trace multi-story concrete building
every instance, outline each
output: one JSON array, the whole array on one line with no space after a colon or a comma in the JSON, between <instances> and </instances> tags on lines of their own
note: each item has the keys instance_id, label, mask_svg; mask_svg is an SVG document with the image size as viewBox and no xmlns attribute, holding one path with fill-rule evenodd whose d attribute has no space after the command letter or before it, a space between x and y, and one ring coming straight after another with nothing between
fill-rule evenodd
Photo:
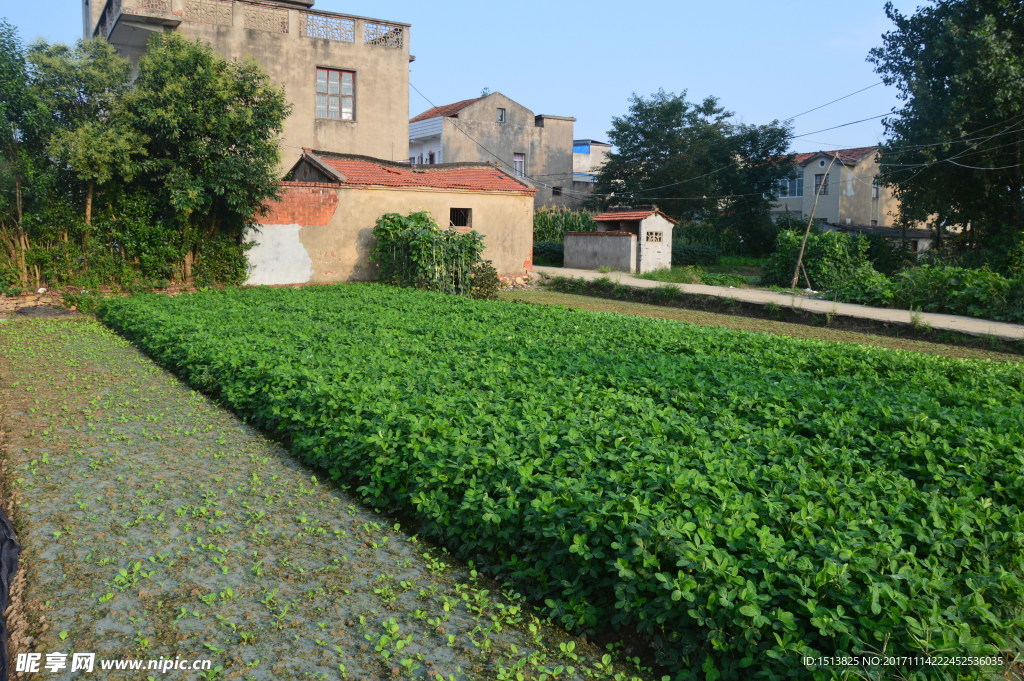
<instances>
[{"instance_id":1,"label":"multi-story concrete building","mask_svg":"<svg viewBox=\"0 0 1024 681\"><path fill-rule=\"evenodd\" d=\"M480 97L433 108L411 119L409 126L409 161L413 164L430 164L464 162L486 162L495 163L530 183L537 190L535 201L536 207L549 206L573 207L579 203L573 190L573 126L575 118L537 114L498 92Z\"/></svg>"},{"instance_id":2,"label":"multi-story concrete building","mask_svg":"<svg viewBox=\"0 0 1024 681\"><path fill-rule=\"evenodd\" d=\"M914 252L929 250L933 240L933 233L917 224L904 229L895 225L899 209L899 202L888 187L878 184L878 146L795 154L794 170L791 176L780 183L780 198L772 208L772 216L776 218L788 215L807 219L812 216L826 230L876 235L891 239L904 240L908 249Z\"/></svg>"},{"instance_id":3,"label":"multi-story concrete building","mask_svg":"<svg viewBox=\"0 0 1024 681\"><path fill-rule=\"evenodd\" d=\"M598 173L606 161L608 155L612 148L610 144L590 139L573 140L573 188L578 197L586 197L593 193L594 188Z\"/></svg>"},{"instance_id":4,"label":"multi-story concrete building","mask_svg":"<svg viewBox=\"0 0 1024 681\"><path fill-rule=\"evenodd\" d=\"M312 0L84 0L84 30L86 37L105 37L119 52L136 63L154 32L175 31L190 39L208 42L218 54L229 59L251 57L261 64L272 79L283 86L293 110L285 125L282 147L282 169L290 168L308 147L403 161L408 155L409 24L312 10Z\"/></svg>"},{"instance_id":5,"label":"multi-story concrete building","mask_svg":"<svg viewBox=\"0 0 1024 681\"><path fill-rule=\"evenodd\" d=\"M794 215L798 217L814 215L816 221L837 225L892 227L898 210L898 202L889 189L875 182L878 171L877 146L796 154L793 174L781 183L780 197L772 209L773 216Z\"/></svg>"}]
</instances>

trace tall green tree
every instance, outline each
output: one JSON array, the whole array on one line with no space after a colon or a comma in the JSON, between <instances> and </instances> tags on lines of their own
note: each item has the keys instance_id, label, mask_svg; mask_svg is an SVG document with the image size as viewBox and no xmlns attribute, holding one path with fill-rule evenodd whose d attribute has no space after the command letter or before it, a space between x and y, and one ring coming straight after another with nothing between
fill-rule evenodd
<instances>
[{"instance_id":1,"label":"tall green tree","mask_svg":"<svg viewBox=\"0 0 1024 681\"><path fill-rule=\"evenodd\" d=\"M598 176L595 189L598 207L655 203L668 214L686 221L715 221L720 229L734 230L737 241L745 250L758 251L771 242L769 209L779 181L789 173L789 158L786 153L792 133L787 125L777 121L759 126L737 124L732 121L734 114L724 109L713 96L698 103L687 101L685 92L677 95L660 90L649 97L632 96L628 114L613 119L609 138L614 148Z\"/></svg>"},{"instance_id":2,"label":"tall green tree","mask_svg":"<svg viewBox=\"0 0 1024 681\"><path fill-rule=\"evenodd\" d=\"M106 40L81 40L73 47L39 41L28 48L29 81L26 95L29 103L22 125L22 132L27 146L35 151L37 173L53 172L58 176L47 183L36 181L37 189L48 185L52 191L42 193L37 200L55 204L67 199L67 186L79 181L83 200L84 227L81 238L85 239L92 224L92 211L97 185L103 185L116 177L123 180L130 178L133 150L138 149L138 140L131 130L121 128L112 119L115 106L130 86L131 65ZM66 227L61 236L67 241Z\"/></svg>"},{"instance_id":3,"label":"tall green tree","mask_svg":"<svg viewBox=\"0 0 1024 681\"><path fill-rule=\"evenodd\" d=\"M141 61L137 79L132 80L130 65L103 41L84 41L73 47L38 42L24 50L14 28L0 22L0 285L156 285L176 278L199 283L238 283L247 275L242 233L277 190L278 140L288 108L282 93L253 62L228 62L214 55L209 47L173 35L159 36Z\"/></svg>"},{"instance_id":4,"label":"tall green tree","mask_svg":"<svg viewBox=\"0 0 1024 681\"><path fill-rule=\"evenodd\" d=\"M934 0L906 16L888 2L884 11L895 27L882 36L882 45L870 51L869 59L886 84L897 88L902 103L885 122L888 139L881 149L881 181L890 186L901 203L902 220L930 222L940 238L949 237L960 247L1006 253L1024 232L1024 195L1022 191L1022 166L1024 158L1024 10L1019 0ZM948 230L955 225L966 228L963 232Z\"/></svg>"},{"instance_id":5,"label":"tall green tree","mask_svg":"<svg viewBox=\"0 0 1024 681\"><path fill-rule=\"evenodd\" d=\"M23 45L14 27L5 21L0 21L0 237L9 264L15 272L4 277L27 283L29 278L26 254L28 247L28 238L22 226L23 210L22 186L24 181L21 160L20 128L27 108L27 89L28 77Z\"/></svg>"},{"instance_id":6,"label":"tall green tree","mask_svg":"<svg viewBox=\"0 0 1024 681\"><path fill-rule=\"evenodd\" d=\"M189 41L173 33L159 35L151 41L147 54L141 59L134 88L123 97L118 114L124 124L145 138L145 156L140 163L140 178L159 200L164 214L177 225L185 253L181 271L185 281L192 281L195 267L201 265L205 246L215 243L241 245L242 234L269 199L278 194L279 137L289 110L283 90L272 83L255 61L229 62L215 55L209 45ZM244 267L244 254L238 249L233 268Z\"/></svg>"}]
</instances>

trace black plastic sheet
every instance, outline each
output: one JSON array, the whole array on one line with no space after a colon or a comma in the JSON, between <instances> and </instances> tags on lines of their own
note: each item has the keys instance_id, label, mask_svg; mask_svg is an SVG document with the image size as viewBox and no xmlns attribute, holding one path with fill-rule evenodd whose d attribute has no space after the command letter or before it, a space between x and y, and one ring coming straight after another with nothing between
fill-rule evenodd
<instances>
[{"instance_id":1,"label":"black plastic sheet","mask_svg":"<svg viewBox=\"0 0 1024 681\"><path fill-rule=\"evenodd\" d=\"M1 614L7 609L9 603L10 587L17 569L20 547L15 538L14 529L1 508L0 510L0 681L8 681L9 662L8 651L8 634L6 620Z\"/></svg>"}]
</instances>

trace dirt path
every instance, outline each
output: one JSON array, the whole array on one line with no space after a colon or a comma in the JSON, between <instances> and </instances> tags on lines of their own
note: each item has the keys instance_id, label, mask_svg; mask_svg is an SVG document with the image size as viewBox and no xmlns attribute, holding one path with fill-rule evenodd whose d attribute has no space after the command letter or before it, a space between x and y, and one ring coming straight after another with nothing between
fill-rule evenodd
<instances>
[{"instance_id":1,"label":"dirt path","mask_svg":"<svg viewBox=\"0 0 1024 681\"><path fill-rule=\"evenodd\" d=\"M733 299L739 301L764 305L770 305L824 314L908 325L922 324L934 329L989 336L1006 340L1024 340L1024 325L977 319L955 315L909 311L835 302L780 293L759 289L732 288L697 284L675 284L643 279L621 272L602 273L588 270L536 266L535 270L538 274L551 277L564 277L594 280L605 277L621 284L637 288L655 288L672 285L685 293Z\"/></svg>"},{"instance_id":2,"label":"dirt path","mask_svg":"<svg viewBox=\"0 0 1024 681\"><path fill-rule=\"evenodd\" d=\"M96 653L98 679L146 679L146 672L100 671L100 660L174 658L211 661L210 672L174 671L153 678L285 680L302 679L545 679L560 665L559 678L627 679L634 675L612 667L606 652L542 623L521 602L403 532L294 460L282 449L180 383L93 320L23 320L0 325L0 389L7 433L4 459L23 561L25 623L13 653L67 654ZM80 674L44 671L24 678L71 679Z\"/></svg>"}]
</instances>

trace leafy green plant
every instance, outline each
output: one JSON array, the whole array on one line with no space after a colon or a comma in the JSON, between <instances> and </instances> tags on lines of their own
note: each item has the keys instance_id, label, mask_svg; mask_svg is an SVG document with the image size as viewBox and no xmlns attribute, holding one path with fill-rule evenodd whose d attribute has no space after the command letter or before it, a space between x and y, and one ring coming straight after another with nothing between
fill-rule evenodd
<instances>
[{"instance_id":1,"label":"leafy green plant","mask_svg":"<svg viewBox=\"0 0 1024 681\"><path fill-rule=\"evenodd\" d=\"M564 233L572 231L594 231L596 227L592 219L595 214L587 211L576 211L560 208L542 208L534 213L534 242L543 242L562 243L564 239Z\"/></svg>"},{"instance_id":2,"label":"leafy green plant","mask_svg":"<svg viewBox=\"0 0 1024 681\"><path fill-rule=\"evenodd\" d=\"M675 678L746 678L753 663L763 679L832 678L832 669L803 667L800 656L861 654L875 648L922 656L952 650L968 656L1008 652L1023 633L1019 613L1024 604L1024 480L1017 472L1024 447L1024 368L956 360L608 315L473 301L373 284L293 290L261 289L216 291L176 297L142 296L104 301L99 316L167 366L287 443L295 455L358 490L367 503L415 515L423 532L468 557L483 557L498 577L515 581L562 624L580 630L628 630L646 637ZM935 677L936 668L916 668L918 678ZM982 678L982 670L963 669L964 678ZM314 365L306 348L318 347Z\"/></svg>"},{"instance_id":3,"label":"leafy green plant","mask_svg":"<svg viewBox=\"0 0 1024 681\"><path fill-rule=\"evenodd\" d=\"M844 301L923 311L948 313L1011 322L1024 322L1024 274L1011 279L990 270L926 264L901 271L890 279L870 268L862 268L829 293L829 297Z\"/></svg>"},{"instance_id":4,"label":"leafy green plant","mask_svg":"<svg viewBox=\"0 0 1024 681\"><path fill-rule=\"evenodd\" d=\"M533 256L534 264L561 267L564 263L564 246L562 242L548 241L535 241L533 248Z\"/></svg>"},{"instance_id":5,"label":"leafy green plant","mask_svg":"<svg viewBox=\"0 0 1024 681\"><path fill-rule=\"evenodd\" d=\"M744 277L737 275L721 273L715 273L705 272L700 275L700 283L711 286L736 287L747 287L747 281Z\"/></svg>"},{"instance_id":6,"label":"leafy green plant","mask_svg":"<svg viewBox=\"0 0 1024 681\"><path fill-rule=\"evenodd\" d=\"M441 229L426 211L421 211L404 216L394 213L386 214L379 218L373 230L375 242L371 257L380 268L380 280L395 285L441 291L454 294L468 294L471 290L473 269L479 261L483 250L483 236L474 231L462 232L455 229Z\"/></svg>"},{"instance_id":7,"label":"leafy green plant","mask_svg":"<svg viewBox=\"0 0 1024 681\"><path fill-rule=\"evenodd\" d=\"M690 265L698 265L702 266L719 264L722 256L722 250L714 246L679 243L673 241L671 259L673 268Z\"/></svg>"},{"instance_id":8,"label":"leafy green plant","mask_svg":"<svg viewBox=\"0 0 1024 681\"><path fill-rule=\"evenodd\" d=\"M869 242L863 237L840 232L823 231L813 228L808 236L802 263L810 282L810 287L819 290L829 290L843 284L855 275L860 276L871 264L868 256ZM804 235L800 231L784 230L778 234L775 251L764 264L762 284L790 287ZM800 287L808 286L802 271L797 281Z\"/></svg>"}]
</instances>

